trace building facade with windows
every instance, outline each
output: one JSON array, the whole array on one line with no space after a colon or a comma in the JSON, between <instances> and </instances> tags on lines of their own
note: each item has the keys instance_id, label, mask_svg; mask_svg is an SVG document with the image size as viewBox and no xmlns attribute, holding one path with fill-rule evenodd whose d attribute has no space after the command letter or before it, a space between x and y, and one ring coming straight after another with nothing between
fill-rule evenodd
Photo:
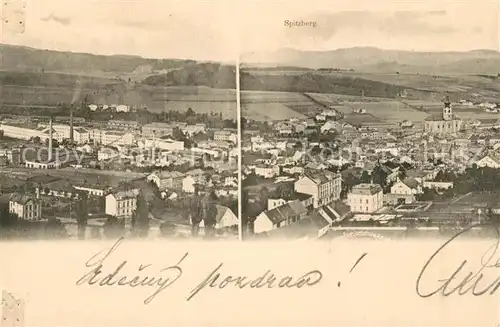
<instances>
[{"instance_id":1,"label":"building facade with windows","mask_svg":"<svg viewBox=\"0 0 500 327\"><path fill-rule=\"evenodd\" d=\"M337 200L340 199L341 187L341 176L327 171L322 171L317 173L305 173L300 179L295 182L295 191L301 193L311 195L313 198L313 207L317 208Z\"/></svg>"},{"instance_id":2,"label":"building facade with windows","mask_svg":"<svg viewBox=\"0 0 500 327\"><path fill-rule=\"evenodd\" d=\"M9 202L9 212L17 215L21 219L34 221L42 219L42 205L40 201L35 196L26 194L15 193L10 197Z\"/></svg>"},{"instance_id":3,"label":"building facade with windows","mask_svg":"<svg viewBox=\"0 0 500 327\"><path fill-rule=\"evenodd\" d=\"M352 188L351 192L348 193L348 204L350 207L352 212L367 213L371 213L375 212L379 210L383 207L383 191L380 185L376 184L358 184Z\"/></svg>"}]
</instances>

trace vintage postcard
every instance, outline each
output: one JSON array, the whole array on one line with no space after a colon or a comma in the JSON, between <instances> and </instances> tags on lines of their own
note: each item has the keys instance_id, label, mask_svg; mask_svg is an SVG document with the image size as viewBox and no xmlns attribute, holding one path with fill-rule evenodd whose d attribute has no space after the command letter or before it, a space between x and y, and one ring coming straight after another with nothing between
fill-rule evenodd
<instances>
[{"instance_id":1,"label":"vintage postcard","mask_svg":"<svg viewBox=\"0 0 500 327\"><path fill-rule=\"evenodd\" d=\"M1 7L0 74L0 253L1 327L90 326L493 326L500 326L500 112L500 2L495 1L292 1L112 0L108 1L4 0Z\"/></svg>"},{"instance_id":2,"label":"vintage postcard","mask_svg":"<svg viewBox=\"0 0 500 327\"><path fill-rule=\"evenodd\" d=\"M4 28L1 51L1 110L0 185L3 223L2 238L78 238L92 240L129 235L153 238L212 237L235 240L238 236L238 170L236 85L235 68L236 52L230 48L235 43L230 33L221 33L222 25L206 28L202 34L198 15L213 15L212 20L223 24L225 14L210 10L209 4L171 5L154 2L100 2L78 1L71 5L62 1L6 1L3 6ZM16 18L15 26L8 25ZM118 7L123 14L116 15Z\"/></svg>"}]
</instances>

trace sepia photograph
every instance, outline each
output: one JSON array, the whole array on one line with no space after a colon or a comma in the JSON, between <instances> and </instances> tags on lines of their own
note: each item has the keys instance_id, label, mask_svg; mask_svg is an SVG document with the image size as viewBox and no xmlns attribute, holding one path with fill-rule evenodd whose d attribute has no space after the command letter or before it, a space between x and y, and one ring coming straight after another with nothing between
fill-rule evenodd
<instances>
[{"instance_id":1,"label":"sepia photograph","mask_svg":"<svg viewBox=\"0 0 500 327\"><path fill-rule=\"evenodd\" d=\"M450 235L473 224L500 221L500 67L498 3L481 1L473 8L472 2L437 1L412 3L380 1L378 6L339 3L335 6L322 5L314 9L295 4L282 11L277 9L278 4L248 4L247 12L261 12L259 33L250 21L242 28L241 69L240 78L242 130L242 224L247 238L331 239L340 236L383 235L390 238ZM474 232L481 235L488 232L478 227Z\"/></svg>"},{"instance_id":2,"label":"sepia photograph","mask_svg":"<svg viewBox=\"0 0 500 327\"><path fill-rule=\"evenodd\" d=\"M271 326L462 326L500 327L500 2L496 0L456 1L335 0L241 1L213 0L2 0L0 10L0 327Z\"/></svg>"},{"instance_id":3,"label":"sepia photograph","mask_svg":"<svg viewBox=\"0 0 500 327\"><path fill-rule=\"evenodd\" d=\"M185 6L173 6L162 12L157 2L109 2L77 1L74 6L62 1L6 1L3 7L3 26L0 70L0 239L72 239L116 238L122 236L181 238L195 236L221 239L238 237L238 170L236 85L235 64L237 58L232 35L223 29L227 13L210 10L210 4L194 2ZM203 29L199 21L210 16L217 23Z\"/></svg>"}]
</instances>

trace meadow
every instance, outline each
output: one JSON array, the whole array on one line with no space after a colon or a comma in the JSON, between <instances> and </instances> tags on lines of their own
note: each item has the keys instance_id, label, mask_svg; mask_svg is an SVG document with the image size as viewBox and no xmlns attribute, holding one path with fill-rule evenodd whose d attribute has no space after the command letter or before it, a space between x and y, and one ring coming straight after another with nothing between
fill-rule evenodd
<instances>
[{"instance_id":1,"label":"meadow","mask_svg":"<svg viewBox=\"0 0 500 327\"><path fill-rule=\"evenodd\" d=\"M357 125L369 126L373 124L379 125L381 122L389 124L397 125L404 120L410 120L413 122L419 122L424 120L430 114L416 109L396 99L370 98L349 96L334 94L308 94L317 100L344 114L346 122ZM356 113L353 111L363 109L367 112L363 114Z\"/></svg>"},{"instance_id":2,"label":"meadow","mask_svg":"<svg viewBox=\"0 0 500 327\"><path fill-rule=\"evenodd\" d=\"M241 91L241 95L242 115L246 118L260 121L275 120L283 120L293 118L304 118L306 117L305 113L318 110L318 106L303 94L291 92L255 91Z\"/></svg>"},{"instance_id":3,"label":"meadow","mask_svg":"<svg viewBox=\"0 0 500 327\"><path fill-rule=\"evenodd\" d=\"M2 107L10 110L14 109L19 110L23 108L27 109L56 108L58 104L69 104L73 102L79 104L85 97L90 103L101 104L125 104L135 106L146 107L153 112L159 112L173 110L183 112L190 108L199 113L222 113L224 119L236 119L236 90L212 89L205 87L175 87L147 86L139 84L130 84L120 83L118 84L108 84L99 86L87 85L76 88L70 85L66 86L34 86L0 85L0 99Z\"/></svg>"},{"instance_id":4,"label":"meadow","mask_svg":"<svg viewBox=\"0 0 500 327\"><path fill-rule=\"evenodd\" d=\"M270 102L268 103L248 103L242 104L242 116L246 118L258 121L281 120L285 120L293 118L297 118L301 119L307 117L280 103L274 102Z\"/></svg>"}]
</instances>

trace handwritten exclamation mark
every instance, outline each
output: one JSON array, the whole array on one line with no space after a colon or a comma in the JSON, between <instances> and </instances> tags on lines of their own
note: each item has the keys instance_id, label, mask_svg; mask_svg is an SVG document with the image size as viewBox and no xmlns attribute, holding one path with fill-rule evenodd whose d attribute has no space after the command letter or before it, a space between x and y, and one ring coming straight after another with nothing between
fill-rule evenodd
<instances>
[{"instance_id":1,"label":"handwritten exclamation mark","mask_svg":"<svg viewBox=\"0 0 500 327\"><path fill-rule=\"evenodd\" d=\"M353 273L352 272L354 269L359 263L367 254L368 253L363 253L357 260L354 264L349 271L349 273ZM341 282L339 280L337 286L339 287L341 286Z\"/></svg>"}]
</instances>

